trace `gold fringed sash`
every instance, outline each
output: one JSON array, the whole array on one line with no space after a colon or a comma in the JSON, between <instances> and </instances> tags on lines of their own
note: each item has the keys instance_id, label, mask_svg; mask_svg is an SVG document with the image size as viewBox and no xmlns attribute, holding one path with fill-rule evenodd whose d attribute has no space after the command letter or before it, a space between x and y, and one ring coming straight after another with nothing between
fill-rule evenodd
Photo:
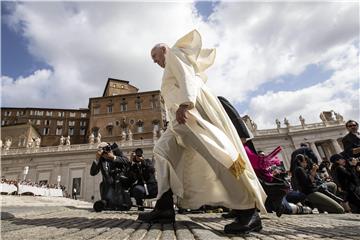
<instances>
[{"instance_id":1,"label":"gold fringed sash","mask_svg":"<svg viewBox=\"0 0 360 240\"><path fill-rule=\"evenodd\" d=\"M245 163L243 159L242 159L240 155L239 155L236 161L235 160L229 169L232 174L238 179L239 179L241 174L243 174L243 173L245 169Z\"/></svg>"}]
</instances>

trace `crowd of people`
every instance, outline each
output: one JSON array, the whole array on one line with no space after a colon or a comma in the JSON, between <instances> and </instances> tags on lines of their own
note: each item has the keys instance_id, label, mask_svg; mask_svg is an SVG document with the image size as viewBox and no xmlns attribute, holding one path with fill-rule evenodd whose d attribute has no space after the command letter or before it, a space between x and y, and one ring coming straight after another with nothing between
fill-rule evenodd
<instances>
[{"instance_id":1,"label":"crowd of people","mask_svg":"<svg viewBox=\"0 0 360 240\"><path fill-rule=\"evenodd\" d=\"M262 151L255 152L248 147L249 142L246 142L244 146L253 167L268 197L265 203L268 212L276 212L279 217L284 213L290 214L305 213L311 213L316 208L319 212L338 213L351 212L356 213L360 213L360 164L359 160L360 152L360 146L358 128L358 123L353 120L349 120L345 125L349 132L342 140L344 151L333 155L329 159L325 159L320 161L306 143L302 143L300 147L293 152L291 156L290 171L285 171L285 169L275 156L279 149L275 149L274 152L266 156Z\"/></svg>"},{"instance_id":2,"label":"crowd of people","mask_svg":"<svg viewBox=\"0 0 360 240\"><path fill-rule=\"evenodd\" d=\"M1 184L6 184L13 185L18 189L20 185L26 186L30 186L34 187L52 189L60 189L64 192L66 188L66 187L62 185L52 184L47 183L47 181L34 182L30 179L23 180L19 179L18 180L10 179L5 178L5 176L2 176L1 179ZM19 192L18 190L13 194L17 194Z\"/></svg>"}]
</instances>

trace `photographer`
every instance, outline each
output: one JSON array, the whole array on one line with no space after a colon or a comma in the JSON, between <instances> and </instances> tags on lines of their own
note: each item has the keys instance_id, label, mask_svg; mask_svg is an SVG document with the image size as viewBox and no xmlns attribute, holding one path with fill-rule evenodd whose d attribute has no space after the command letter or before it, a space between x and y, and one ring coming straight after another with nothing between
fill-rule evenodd
<instances>
[{"instance_id":1,"label":"photographer","mask_svg":"<svg viewBox=\"0 0 360 240\"><path fill-rule=\"evenodd\" d=\"M126 210L131 207L131 203L129 193L125 192L127 191L131 185L131 181L126 177L126 175L131 164L127 157L123 155L121 151L118 147L116 143L111 145L105 142L103 142L98 145L98 150L96 154L96 159L93 163L90 170L90 175L95 177L101 170L102 176L102 181L100 184L100 189L101 201L95 202L94 207L95 211L100 211L104 209L115 209Z\"/></svg>"},{"instance_id":2,"label":"photographer","mask_svg":"<svg viewBox=\"0 0 360 240\"><path fill-rule=\"evenodd\" d=\"M148 199L155 198L158 192L157 183L155 176L155 169L151 160L149 159L144 159L143 155L143 151L141 148L137 148L131 155L131 165L129 173L129 177L135 182L130 191L131 192L131 196L135 198L137 206L139 211L144 211L143 202L144 199Z\"/></svg>"}]
</instances>

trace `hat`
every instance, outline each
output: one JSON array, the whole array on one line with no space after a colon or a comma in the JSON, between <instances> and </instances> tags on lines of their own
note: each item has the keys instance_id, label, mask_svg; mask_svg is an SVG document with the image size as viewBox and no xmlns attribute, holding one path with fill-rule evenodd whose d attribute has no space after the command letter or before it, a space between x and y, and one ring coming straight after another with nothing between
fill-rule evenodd
<instances>
[{"instance_id":1,"label":"hat","mask_svg":"<svg viewBox=\"0 0 360 240\"><path fill-rule=\"evenodd\" d=\"M331 162L334 163L339 160L341 159L345 159L344 158L342 155L338 154L335 154L331 156L330 159Z\"/></svg>"}]
</instances>

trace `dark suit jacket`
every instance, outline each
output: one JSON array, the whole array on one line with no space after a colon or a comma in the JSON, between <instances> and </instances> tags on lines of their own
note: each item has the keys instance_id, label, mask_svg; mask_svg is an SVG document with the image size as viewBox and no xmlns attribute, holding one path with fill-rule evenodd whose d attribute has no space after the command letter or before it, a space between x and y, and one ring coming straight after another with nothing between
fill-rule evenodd
<instances>
[{"instance_id":1,"label":"dark suit jacket","mask_svg":"<svg viewBox=\"0 0 360 240\"><path fill-rule=\"evenodd\" d=\"M103 178L103 182L107 184L113 184L113 178L111 177L111 173L110 171L115 169L116 168L126 168L130 167L130 162L127 157L123 156L116 156L116 159L112 161L104 159L99 161L97 165L95 161L92 164L90 171L90 175L93 176L97 175L100 170Z\"/></svg>"},{"instance_id":2,"label":"dark suit jacket","mask_svg":"<svg viewBox=\"0 0 360 240\"><path fill-rule=\"evenodd\" d=\"M245 124L237 111L230 103L228 100L221 96L217 97L220 101L226 112L233 123L241 139L242 138L250 138L250 135L245 125Z\"/></svg>"},{"instance_id":3,"label":"dark suit jacket","mask_svg":"<svg viewBox=\"0 0 360 240\"><path fill-rule=\"evenodd\" d=\"M223 107L233 124L237 131L240 138L250 138L250 134L244 122L237 111L231 104L228 100L221 96L217 96L220 101ZM255 153L257 152L251 140L250 140L246 142L246 145Z\"/></svg>"},{"instance_id":4,"label":"dark suit jacket","mask_svg":"<svg viewBox=\"0 0 360 240\"><path fill-rule=\"evenodd\" d=\"M360 157L360 153L356 154L353 154L352 150L355 148L360 147L360 138L357 136L351 133L349 133L342 139L343 147L344 145L344 150L347 156L345 157Z\"/></svg>"}]
</instances>

